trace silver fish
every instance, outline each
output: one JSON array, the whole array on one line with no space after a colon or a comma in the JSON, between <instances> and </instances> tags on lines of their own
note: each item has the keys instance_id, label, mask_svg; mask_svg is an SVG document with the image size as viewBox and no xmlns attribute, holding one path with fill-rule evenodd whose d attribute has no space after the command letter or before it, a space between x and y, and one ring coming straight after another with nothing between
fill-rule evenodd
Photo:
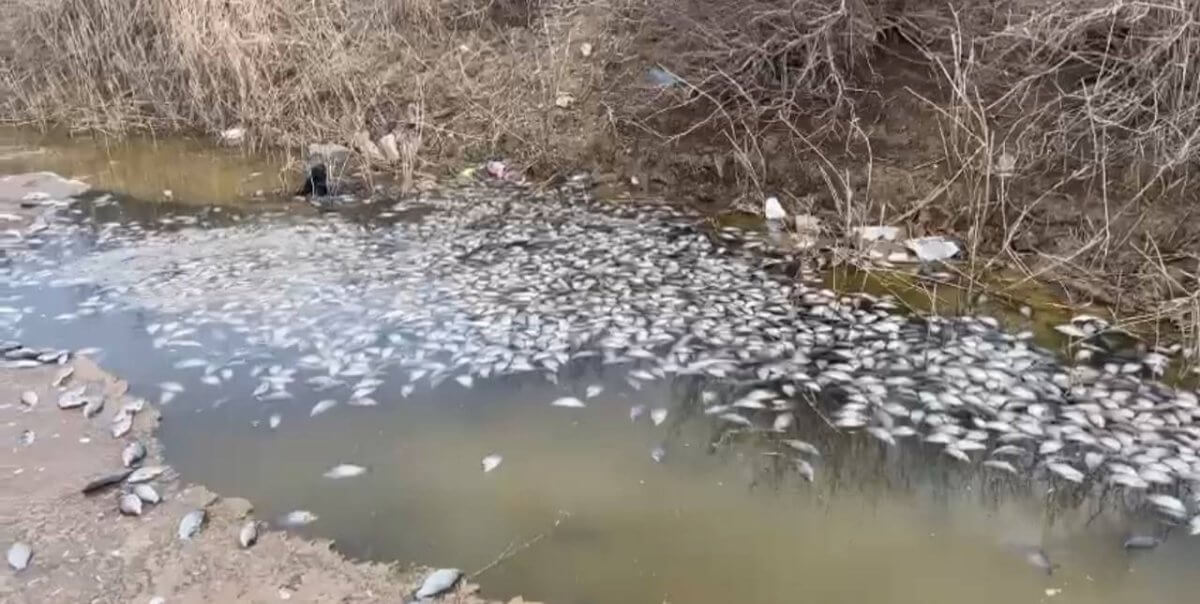
<instances>
[{"instance_id":1,"label":"silver fish","mask_svg":"<svg viewBox=\"0 0 1200 604\"><path fill-rule=\"evenodd\" d=\"M81 490L85 495L90 494L123 481L133 472L129 469L105 474L89 480Z\"/></svg>"},{"instance_id":2,"label":"silver fish","mask_svg":"<svg viewBox=\"0 0 1200 604\"><path fill-rule=\"evenodd\" d=\"M161 503L161 497L157 491L149 484L142 483L140 484L135 484L132 489L132 493L145 503L156 504Z\"/></svg>"},{"instance_id":3,"label":"silver fish","mask_svg":"<svg viewBox=\"0 0 1200 604\"><path fill-rule=\"evenodd\" d=\"M251 547L257 542L258 536L258 522L253 520L248 520L241 527L238 534L238 544L243 549L247 549Z\"/></svg>"},{"instance_id":4,"label":"silver fish","mask_svg":"<svg viewBox=\"0 0 1200 604\"><path fill-rule=\"evenodd\" d=\"M656 426L660 425L667 419L669 411L665 408L655 408L650 411L650 416L652 423Z\"/></svg>"},{"instance_id":5,"label":"silver fish","mask_svg":"<svg viewBox=\"0 0 1200 604\"><path fill-rule=\"evenodd\" d=\"M553 401L551 405L556 407L571 408L582 408L586 405L580 400L577 398L568 396L566 397L561 397Z\"/></svg>"},{"instance_id":6,"label":"silver fish","mask_svg":"<svg viewBox=\"0 0 1200 604\"><path fill-rule=\"evenodd\" d=\"M487 473L499 467L503 460L503 457L498 454L492 454L483 458L482 463L483 472Z\"/></svg>"},{"instance_id":7,"label":"silver fish","mask_svg":"<svg viewBox=\"0 0 1200 604\"><path fill-rule=\"evenodd\" d=\"M332 399L326 399L320 401L313 406L310 412L310 417L314 417L328 411L337 405L337 401Z\"/></svg>"},{"instance_id":8,"label":"silver fish","mask_svg":"<svg viewBox=\"0 0 1200 604\"><path fill-rule=\"evenodd\" d=\"M446 568L436 570L431 573L423 580L422 584L414 594L414 597L419 600L435 597L452 589L459 581L463 573L457 569Z\"/></svg>"},{"instance_id":9,"label":"silver fish","mask_svg":"<svg viewBox=\"0 0 1200 604\"><path fill-rule=\"evenodd\" d=\"M138 516L142 515L142 500L136 494L130 493L124 493L119 499L118 507L120 512L125 515Z\"/></svg>"},{"instance_id":10,"label":"silver fish","mask_svg":"<svg viewBox=\"0 0 1200 604\"><path fill-rule=\"evenodd\" d=\"M123 410L119 410L112 418L111 433L114 438L121 438L131 431L133 423L133 416L127 413Z\"/></svg>"},{"instance_id":11,"label":"silver fish","mask_svg":"<svg viewBox=\"0 0 1200 604\"><path fill-rule=\"evenodd\" d=\"M9 565L13 570L18 571L25 570L28 566L33 554L31 547L23 542L15 542L7 549L7 561Z\"/></svg>"},{"instance_id":12,"label":"silver fish","mask_svg":"<svg viewBox=\"0 0 1200 604\"><path fill-rule=\"evenodd\" d=\"M130 468L139 463L143 460L147 452L145 446L139 441L133 441L126 445L122 450L121 457L124 467Z\"/></svg>"},{"instance_id":13,"label":"silver fish","mask_svg":"<svg viewBox=\"0 0 1200 604\"><path fill-rule=\"evenodd\" d=\"M191 540L202 529L207 517L205 510L201 509L195 509L188 512L181 518L177 532L179 539L184 540Z\"/></svg>"},{"instance_id":14,"label":"silver fish","mask_svg":"<svg viewBox=\"0 0 1200 604\"><path fill-rule=\"evenodd\" d=\"M100 413L104 406L104 398L101 396L96 396L89 399L83 409L83 413L86 418L90 418Z\"/></svg>"},{"instance_id":15,"label":"silver fish","mask_svg":"<svg viewBox=\"0 0 1200 604\"><path fill-rule=\"evenodd\" d=\"M306 510L295 510L284 515L281 519L281 523L285 526L300 526L309 524L319 519L316 514Z\"/></svg>"},{"instance_id":16,"label":"silver fish","mask_svg":"<svg viewBox=\"0 0 1200 604\"><path fill-rule=\"evenodd\" d=\"M20 402L24 405L30 407L36 406L39 401L38 395L33 390L26 390L21 393L20 398Z\"/></svg>"},{"instance_id":17,"label":"silver fish","mask_svg":"<svg viewBox=\"0 0 1200 604\"><path fill-rule=\"evenodd\" d=\"M166 468L163 466L145 466L132 471L125 480L129 484L147 482L153 480L165 472Z\"/></svg>"},{"instance_id":18,"label":"silver fish","mask_svg":"<svg viewBox=\"0 0 1200 604\"><path fill-rule=\"evenodd\" d=\"M367 472L367 468L352 464L341 464L332 468L323 474L324 478L337 479L359 476Z\"/></svg>"},{"instance_id":19,"label":"silver fish","mask_svg":"<svg viewBox=\"0 0 1200 604\"><path fill-rule=\"evenodd\" d=\"M593 384L586 387L585 397L590 399L600 395L604 390L603 386L597 384Z\"/></svg>"},{"instance_id":20,"label":"silver fish","mask_svg":"<svg viewBox=\"0 0 1200 604\"><path fill-rule=\"evenodd\" d=\"M268 424L271 429L277 429L281 422L281 414L272 414L268 420Z\"/></svg>"}]
</instances>

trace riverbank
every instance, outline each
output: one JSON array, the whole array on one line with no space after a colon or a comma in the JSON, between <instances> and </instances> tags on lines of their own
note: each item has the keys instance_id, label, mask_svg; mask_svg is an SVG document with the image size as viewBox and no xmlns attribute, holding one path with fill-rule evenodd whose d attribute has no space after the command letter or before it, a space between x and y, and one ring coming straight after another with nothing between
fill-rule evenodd
<instances>
[{"instance_id":1,"label":"riverbank","mask_svg":"<svg viewBox=\"0 0 1200 604\"><path fill-rule=\"evenodd\" d=\"M330 541L299 538L282 531L261 529L257 543L247 550L238 546L239 529L255 517L252 505L244 499L220 496L200 486L180 484L169 470L151 484L163 498L160 504L145 503L140 516L123 515L117 510L120 488L114 487L86 496L80 491L89 480L122 469L122 451L129 441L144 442L148 451L141 467L162 466L161 448L153 436L160 416L152 406L137 413L130 434L118 440L110 432L110 418L130 399L124 382L108 374L85 357L76 357L68 366L75 370L60 389L52 385L64 367L53 366L20 370L0 370L0 441L5 443L0 461L0 543L6 551L15 541L29 545L33 555L26 569L0 573L0 600L7 602L259 602L402 602L410 598L424 576L423 570L351 561L334 551ZM82 386L104 397L105 406L96 417L86 419L80 409L61 410L56 403L64 391ZM196 536L185 542L176 536L181 518L194 509L206 510L206 523ZM442 601L482 604L485 600L473 595L476 586L466 585ZM34 406L20 402L25 392L37 394Z\"/></svg>"}]
</instances>

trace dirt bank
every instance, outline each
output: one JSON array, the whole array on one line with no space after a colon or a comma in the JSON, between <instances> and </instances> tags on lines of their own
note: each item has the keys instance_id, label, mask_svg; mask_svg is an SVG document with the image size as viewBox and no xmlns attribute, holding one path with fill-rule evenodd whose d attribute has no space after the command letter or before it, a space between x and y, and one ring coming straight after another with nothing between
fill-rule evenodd
<instances>
[{"instance_id":1,"label":"dirt bank","mask_svg":"<svg viewBox=\"0 0 1200 604\"><path fill-rule=\"evenodd\" d=\"M137 414L131 434L116 440L110 433L110 419L119 407L127 386L84 358L77 358L68 387L84 386L105 394L105 409L89 420L78 409L62 410L56 405L61 390L50 385L60 367L0 371L0 539L3 550L18 541L28 544L34 553L28 568L17 572L7 566L0 573L0 601L13 603L86 602L145 603L160 597L166 603L253 602L404 602L410 597L424 572L379 564L349 561L331 549L331 542L301 539L278 531L264 531L251 550L238 548L238 530L254 512L244 499L220 497L200 486L181 485L169 472L152 483L164 498L160 505L147 504L141 517L120 515L116 501L121 489L113 488L85 497L80 489L90 479L122 468L121 451L134 438L149 445L144 467L161 464L160 448L151 435L159 417L151 407ZM180 519L196 507L207 510L207 522L201 532L188 543L176 537ZM483 604L472 586L463 586L442 601ZM39 402L31 408L20 401L22 392L36 392Z\"/></svg>"}]
</instances>

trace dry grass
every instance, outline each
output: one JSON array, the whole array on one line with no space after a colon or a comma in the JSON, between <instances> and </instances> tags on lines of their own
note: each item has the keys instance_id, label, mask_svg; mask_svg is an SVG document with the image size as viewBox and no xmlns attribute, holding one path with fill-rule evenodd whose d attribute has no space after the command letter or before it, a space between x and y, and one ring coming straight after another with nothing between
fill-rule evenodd
<instances>
[{"instance_id":1,"label":"dry grass","mask_svg":"<svg viewBox=\"0 0 1200 604\"><path fill-rule=\"evenodd\" d=\"M1191 177L1200 154L1200 10L1193 0L958 1L886 0L329 0L7 0L0 67L1 117L14 121L119 133L130 128L213 133L235 125L247 126L255 144L294 146L318 140L348 143L362 129L376 137L402 124L403 159L394 168L406 177L449 161L503 154L541 179L575 166L645 175L677 194L693 184L699 195L757 206L764 193L778 194L796 209L828 215L840 226L883 221L962 236L969 246L972 273L1016 268L1028 279L1061 280L1084 299L1102 301L1149 326L1167 316L1192 330L1200 259ZM671 86L647 80L652 65L677 80Z\"/></svg>"}]
</instances>

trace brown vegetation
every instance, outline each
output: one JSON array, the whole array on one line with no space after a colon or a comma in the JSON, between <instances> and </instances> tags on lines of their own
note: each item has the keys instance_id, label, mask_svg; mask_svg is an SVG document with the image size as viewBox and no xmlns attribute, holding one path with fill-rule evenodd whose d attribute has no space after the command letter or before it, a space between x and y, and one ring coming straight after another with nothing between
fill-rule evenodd
<instances>
[{"instance_id":1,"label":"brown vegetation","mask_svg":"<svg viewBox=\"0 0 1200 604\"><path fill-rule=\"evenodd\" d=\"M777 193L795 209L836 217L835 224L887 221L965 237L975 273L1015 268L1022 277L1069 281L1072 291L1148 321L1167 315L1189 324L1197 314L1197 243L1191 175L1200 153L1200 7L1194 0L1065 0L964 0L940 3L915 0L334 0L8 0L0 80L5 92L0 114L11 120L115 132L131 128L212 133L243 124L256 144L292 146L318 140L349 141L355 131L385 132L414 106L416 170L495 153L520 162L538 179L577 167L639 178L644 186L729 204Z\"/></svg>"}]
</instances>

